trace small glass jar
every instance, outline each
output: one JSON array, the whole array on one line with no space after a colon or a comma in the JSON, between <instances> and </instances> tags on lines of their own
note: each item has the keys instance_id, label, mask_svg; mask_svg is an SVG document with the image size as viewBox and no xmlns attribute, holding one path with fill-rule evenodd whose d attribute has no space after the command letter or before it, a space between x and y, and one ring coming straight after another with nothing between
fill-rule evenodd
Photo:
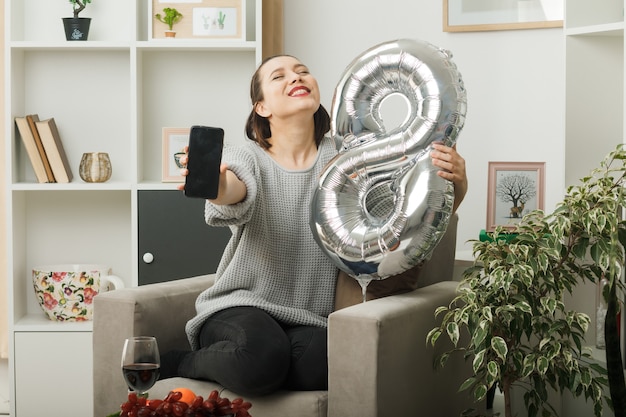
<instances>
[{"instance_id":1,"label":"small glass jar","mask_svg":"<svg viewBox=\"0 0 626 417\"><path fill-rule=\"evenodd\" d=\"M112 171L111 163L108 154L103 152L93 152L89 153L84 153L81 159L79 170L80 177L86 182L104 182L111 178Z\"/></svg>"}]
</instances>

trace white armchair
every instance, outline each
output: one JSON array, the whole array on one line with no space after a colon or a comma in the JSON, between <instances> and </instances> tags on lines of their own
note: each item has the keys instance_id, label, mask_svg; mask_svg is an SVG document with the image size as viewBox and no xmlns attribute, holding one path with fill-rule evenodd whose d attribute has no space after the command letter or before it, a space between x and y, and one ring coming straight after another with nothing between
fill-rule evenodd
<instances>
[{"instance_id":1,"label":"white armchair","mask_svg":"<svg viewBox=\"0 0 626 417\"><path fill-rule=\"evenodd\" d=\"M468 407L485 408L484 404L475 405L466 392L457 392L460 385L471 373L471 364L458 357L452 357L443 370L433 370L434 356L450 347L440 343L434 349L426 343L426 335L435 325L434 310L439 306L448 304L456 295L457 282L452 281L456 235L456 217L453 217L446 234L420 276L425 286L411 292L370 301L336 311L329 316L329 391L282 391L268 396L245 399L252 403L251 414L255 417L295 416L302 417L348 417L403 416L454 417ZM198 294L213 283L213 276L208 275L102 293L94 298L94 417L103 417L117 410L126 397L127 390L119 365L124 338L136 335L151 335L157 338L161 351L189 348L183 328L187 320L195 314L194 303ZM150 391L151 398L164 398L172 388L187 387L204 397L213 389L223 389L215 383L181 378L160 380ZM232 399L240 395L224 391L222 395Z\"/></svg>"}]
</instances>

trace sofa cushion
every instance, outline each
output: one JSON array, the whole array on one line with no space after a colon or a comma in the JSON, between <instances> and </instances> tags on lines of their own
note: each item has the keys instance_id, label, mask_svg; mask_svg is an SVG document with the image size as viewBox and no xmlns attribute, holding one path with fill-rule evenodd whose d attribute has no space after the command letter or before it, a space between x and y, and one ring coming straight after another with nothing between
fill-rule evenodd
<instances>
[{"instance_id":1,"label":"sofa cushion","mask_svg":"<svg viewBox=\"0 0 626 417\"><path fill-rule=\"evenodd\" d=\"M327 391L280 391L270 395L258 397L247 397L243 399L253 404L249 414L255 417L277 417L276 410L280 410L280 416L317 417L327 417L328 395ZM151 399L164 399L171 389L182 387L188 388L198 395L202 395L205 399L213 389L220 391L220 396L229 398L231 400L241 396L223 388L220 384L210 382L177 377L158 381L149 393Z\"/></svg>"}]
</instances>

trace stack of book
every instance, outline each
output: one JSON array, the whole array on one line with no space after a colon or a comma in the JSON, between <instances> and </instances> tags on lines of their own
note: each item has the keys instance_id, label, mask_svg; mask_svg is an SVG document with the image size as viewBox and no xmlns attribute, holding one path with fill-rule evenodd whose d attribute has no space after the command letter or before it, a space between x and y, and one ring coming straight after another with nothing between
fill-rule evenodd
<instances>
[{"instance_id":1,"label":"stack of book","mask_svg":"<svg viewBox=\"0 0 626 417\"><path fill-rule=\"evenodd\" d=\"M38 114L31 114L23 117L16 117L15 122L39 183L69 183L72 179L72 175L68 160L61 141L60 136L54 118L50 118L43 120L39 120Z\"/></svg>"}]
</instances>

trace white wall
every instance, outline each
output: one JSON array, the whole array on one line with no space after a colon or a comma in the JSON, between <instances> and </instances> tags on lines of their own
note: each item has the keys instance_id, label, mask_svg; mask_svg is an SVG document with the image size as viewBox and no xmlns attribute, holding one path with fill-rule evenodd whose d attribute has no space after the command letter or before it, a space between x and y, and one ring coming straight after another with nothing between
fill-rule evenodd
<instances>
[{"instance_id":1,"label":"white wall","mask_svg":"<svg viewBox=\"0 0 626 417\"><path fill-rule=\"evenodd\" d=\"M387 0L383 2L371 0L285 0L284 13L285 52L297 56L308 66L319 81L322 92L322 102L329 110L334 88L347 65L363 51L379 43L399 38L418 38L449 50L463 77L468 94L467 121L458 142L458 150L465 157L470 186L465 200L459 210L460 218L457 251L472 250L468 239L477 239L480 231L486 226L487 178L489 161L546 162L546 211L551 211L564 194L564 40L562 28L488 32L447 33L442 32L442 2L430 0Z\"/></svg>"}]
</instances>

